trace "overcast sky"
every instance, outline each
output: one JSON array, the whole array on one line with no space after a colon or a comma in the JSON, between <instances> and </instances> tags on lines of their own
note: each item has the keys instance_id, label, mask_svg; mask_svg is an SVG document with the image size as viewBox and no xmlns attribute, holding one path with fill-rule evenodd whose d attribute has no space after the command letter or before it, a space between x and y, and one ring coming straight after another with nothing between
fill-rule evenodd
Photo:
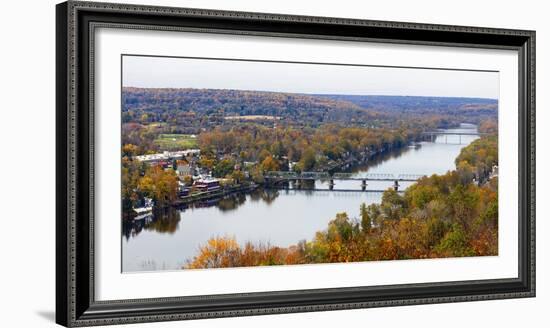
<instances>
[{"instance_id":1,"label":"overcast sky","mask_svg":"<svg viewBox=\"0 0 550 328\"><path fill-rule=\"evenodd\" d=\"M123 56L123 86L151 88L197 88L230 89L319 94L378 95L474 97L499 99L499 72L482 72L428 69L307 64L199 59L132 56Z\"/></svg>"}]
</instances>

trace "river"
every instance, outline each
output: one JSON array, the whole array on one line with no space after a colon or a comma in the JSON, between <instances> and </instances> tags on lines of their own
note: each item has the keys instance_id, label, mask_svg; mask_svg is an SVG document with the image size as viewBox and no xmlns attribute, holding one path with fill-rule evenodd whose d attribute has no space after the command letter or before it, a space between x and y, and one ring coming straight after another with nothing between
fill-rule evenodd
<instances>
[{"instance_id":1,"label":"river","mask_svg":"<svg viewBox=\"0 0 550 328\"><path fill-rule=\"evenodd\" d=\"M248 241L285 247L295 244L302 240L311 240L317 231L324 230L337 213L346 212L351 217L358 217L360 204L380 203L382 194L378 192L368 192L368 190L382 190L393 186L393 182L368 182L367 192L361 191L361 181L346 181L336 180L333 191L329 191L328 182L315 181L315 189L328 189L324 191L292 190L258 190L248 195L234 195L230 198L196 206L181 210L169 209L154 219L142 220L131 223L124 223L122 229L122 272L168 270L180 269L190 259L197 254L199 247L212 237L234 237L241 246ZM422 142L420 147L408 147L382 156L363 166L354 168L351 172L353 176L360 177L367 173L431 175L444 173L455 168L454 161L461 149L479 137L473 135L438 135L433 141ZM459 128L443 130L447 133L477 133L476 125L462 124ZM414 182L401 182L399 188L402 190ZM357 189L357 192L337 191L340 189Z\"/></svg>"}]
</instances>

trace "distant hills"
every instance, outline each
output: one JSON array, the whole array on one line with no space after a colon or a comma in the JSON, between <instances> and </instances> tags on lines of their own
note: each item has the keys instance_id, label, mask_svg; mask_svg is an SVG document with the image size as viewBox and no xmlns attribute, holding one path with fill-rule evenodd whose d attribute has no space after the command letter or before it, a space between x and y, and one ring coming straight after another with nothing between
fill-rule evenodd
<instances>
[{"instance_id":1,"label":"distant hills","mask_svg":"<svg viewBox=\"0 0 550 328\"><path fill-rule=\"evenodd\" d=\"M194 127L200 125L204 122L216 118L250 115L279 117L284 121L312 125L330 122L363 122L379 119L390 119L397 115L401 118L405 115L444 115L459 119L472 118L467 121L475 121L485 117L497 115L498 101L493 99L471 98L434 97L347 95L308 94L221 89L197 89L141 88L125 87L123 91L123 122L144 122L144 116L148 121L167 122L193 122Z\"/></svg>"},{"instance_id":2,"label":"distant hills","mask_svg":"<svg viewBox=\"0 0 550 328\"><path fill-rule=\"evenodd\" d=\"M498 102L496 99L476 98L446 97L401 96L365 95L328 95L324 94L319 96L335 100L351 102L363 108L381 112L414 113L420 114L425 113L456 114L472 112L483 113L490 115L496 114L498 107Z\"/></svg>"},{"instance_id":3,"label":"distant hills","mask_svg":"<svg viewBox=\"0 0 550 328\"><path fill-rule=\"evenodd\" d=\"M210 89L157 89L123 88L123 116L126 122L136 120L136 116L145 114L156 117L160 121L164 121L163 116L176 116L182 113L191 113L195 116L228 116L257 115L274 116L295 121L321 122L334 121L347 121L355 119L371 119L379 115L352 102L314 95L272 92Z\"/></svg>"},{"instance_id":4,"label":"distant hills","mask_svg":"<svg viewBox=\"0 0 550 328\"><path fill-rule=\"evenodd\" d=\"M312 111L327 111L332 109L347 110L364 110L358 105L349 101L316 95L257 91L228 90L220 89L157 89L123 88L123 99L127 110L138 109L149 110L158 108L167 110L178 109L197 112L222 110L228 114L253 115L270 115L277 116L299 110Z\"/></svg>"}]
</instances>

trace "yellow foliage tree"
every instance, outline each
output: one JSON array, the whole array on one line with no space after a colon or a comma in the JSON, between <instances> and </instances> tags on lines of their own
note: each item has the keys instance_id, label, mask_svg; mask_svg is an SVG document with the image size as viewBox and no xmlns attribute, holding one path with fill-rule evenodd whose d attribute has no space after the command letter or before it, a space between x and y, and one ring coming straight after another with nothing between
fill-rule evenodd
<instances>
[{"instance_id":1,"label":"yellow foliage tree","mask_svg":"<svg viewBox=\"0 0 550 328\"><path fill-rule=\"evenodd\" d=\"M265 172L274 171L278 171L280 168L278 163L272 156L268 156L262 161L261 166L263 171Z\"/></svg>"},{"instance_id":2,"label":"yellow foliage tree","mask_svg":"<svg viewBox=\"0 0 550 328\"><path fill-rule=\"evenodd\" d=\"M163 205L175 200L177 196L178 182L176 174L173 170L165 170L160 166L156 165L148 169L145 174L140 180L138 186L139 189L155 201L157 205Z\"/></svg>"},{"instance_id":3,"label":"yellow foliage tree","mask_svg":"<svg viewBox=\"0 0 550 328\"><path fill-rule=\"evenodd\" d=\"M226 238L219 237L208 240L206 245L200 247L199 253L186 267L192 269L199 268L212 268L233 267L238 266L238 259L241 252L239 245L234 238Z\"/></svg>"}]
</instances>

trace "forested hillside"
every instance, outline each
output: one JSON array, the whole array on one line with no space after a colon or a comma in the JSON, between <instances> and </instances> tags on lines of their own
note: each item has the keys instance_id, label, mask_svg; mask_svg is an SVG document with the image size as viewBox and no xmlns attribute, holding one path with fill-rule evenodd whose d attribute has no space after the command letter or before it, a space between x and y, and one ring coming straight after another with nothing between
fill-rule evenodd
<instances>
[{"instance_id":1,"label":"forested hillside","mask_svg":"<svg viewBox=\"0 0 550 328\"><path fill-rule=\"evenodd\" d=\"M419 97L397 96L320 95L273 92L211 89L163 89L123 88L123 123L131 122L144 124L156 122L161 122L176 126L184 133L198 133L200 129L218 126L240 117L253 118L259 122L268 121L271 126L274 120L286 125L315 127L328 123L342 123L348 125L365 125L378 127L398 124L402 120L414 119L420 117L430 117L441 122L443 126L466 122L477 124L486 119L496 119L498 104L497 100L476 98Z\"/></svg>"},{"instance_id":2,"label":"forested hillside","mask_svg":"<svg viewBox=\"0 0 550 328\"><path fill-rule=\"evenodd\" d=\"M193 121L199 124L208 121L223 120L224 117L239 116L271 116L279 119L300 122L305 125L313 125L325 122L350 122L356 120L364 121L379 118L379 114L365 109L351 102L310 95L287 93L252 91L203 89L155 89L123 88L123 122L138 122L142 123L153 122L163 122L183 124Z\"/></svg>"},{"instance_id":3,"label":"forested hillside","mask_svg":"<svg viewBox=\"0 0 550 328\"><path fill-rule=\"evenodd\" d=\"M452 114L457 115L462 114L475 115L484 115L495 116L498 108L498 101L494 99L476 98L444 97L394 96L363 95L322 95L323 97L335 100L350 102L366 109L384 112L399 112L423 114L435 113L440 114Z\"/></svg>"}]
</instances>

